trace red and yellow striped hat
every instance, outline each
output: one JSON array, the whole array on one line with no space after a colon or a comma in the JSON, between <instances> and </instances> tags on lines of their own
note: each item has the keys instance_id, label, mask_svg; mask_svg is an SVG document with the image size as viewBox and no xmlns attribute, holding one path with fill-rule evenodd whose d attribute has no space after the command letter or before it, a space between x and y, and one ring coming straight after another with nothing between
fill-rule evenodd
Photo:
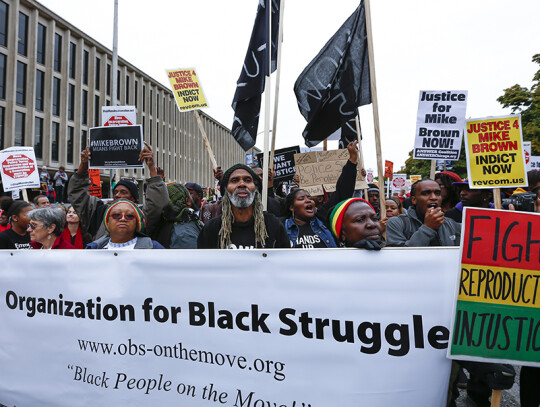
<instances>
[{"instance_id":1,"label":"red and yellow striped hat","mask_svg":"<svg viewBox=\"0 0 540 407\"><path fill-rule=\"evenodd\" d=\"M350 198L337 204L332 211L329 217L329 222L331 231L336 238L340 239L341 232L343 219L345 213L348 207L354 202L359 201L363 202L367 204L374 210L371 204L367 201L361 198Z\"/></svg>"}]
</instances>

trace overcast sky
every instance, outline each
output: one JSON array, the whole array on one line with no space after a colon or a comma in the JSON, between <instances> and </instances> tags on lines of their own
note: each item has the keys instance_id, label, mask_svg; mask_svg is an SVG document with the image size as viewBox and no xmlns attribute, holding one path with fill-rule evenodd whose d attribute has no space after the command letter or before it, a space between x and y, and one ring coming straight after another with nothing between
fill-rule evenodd
<instances>
[{"instance_id":1,"label":"overcast sky","mask_svg":"<svg viewBox=\"0 0 540 407\"><path fill-rule=\"evenodd\" d=\"M540 52L540 0L534 0L409 0L371 0L371 11L383 157L394 162L394 169L402 165L413 147L419 90L468 90L467 117L477 118L508 114L496 101L505 88L517 83L529 87L537 66L531 62L532 55ZM258 4L258 0L119 0L119 55L155 79L170 87L164 69L195 67L210 107L205 112L230 129L233 117L231 103L249 41ZM293 90L294 83L299 74L359 4L357 0L286 0L276 148L303 144L302 132L306 122L299 112ZM113 0L42 0L41 3L112 50ZM363 149L367 168L376 168L372 105L361 108L361 123L364 135ZM262 112L258 131L264 131L264 121ZM257 147L263 148L263 134L258 137ZM331 142L330 147L337 148L337 142Z\"/></svg>"}]
</instances>

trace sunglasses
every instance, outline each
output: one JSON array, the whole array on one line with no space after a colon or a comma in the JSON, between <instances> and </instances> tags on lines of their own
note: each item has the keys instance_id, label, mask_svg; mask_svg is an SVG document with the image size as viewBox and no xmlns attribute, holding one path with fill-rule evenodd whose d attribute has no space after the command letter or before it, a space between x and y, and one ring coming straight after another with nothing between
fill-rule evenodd
<instances>
[{"instance_id":1,"label":"sunglasses","mask_svg":"<svg viewBox=\"0 0 540 407\"><path fill-rule=\"evenodd\" d=\"M39 227L39 225L34 223L30 223L27 225L27 229L35 230L35 229Z\"/></svg>"},{"instance_id":2,"label":"sunglasses","mask_svg":"<svg viewBox=\"0 0 540 407\"><path fill-rule=\"evenodd\" d=\"M137 217L133 214L115 213L114 213L110 215L114 220L120 220L123 218L127 221L131 221L135 219Z\"/></svg>"}]
</instances>

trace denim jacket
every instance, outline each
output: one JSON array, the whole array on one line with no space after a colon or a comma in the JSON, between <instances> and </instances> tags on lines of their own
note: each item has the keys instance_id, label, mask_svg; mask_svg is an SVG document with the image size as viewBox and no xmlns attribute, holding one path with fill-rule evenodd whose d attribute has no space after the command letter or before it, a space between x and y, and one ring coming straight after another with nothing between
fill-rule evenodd
<instances>
[{"instance_id":1,"label":"denim jacket","mask_svg":"<svg viewBox=\"0 0 540 407\"><path fill-rule=\"evenodd\" d=\"M318 235L324 242L328 248L334 248L338 247L334 238L331 232L317 216L316 216L310 221L310 225L314 233ZM288 235L291 242L291 247L296 247L296 243L299 231L299 229L292 217L285 220L285 227Z\"/></svg>"}]
</instances>

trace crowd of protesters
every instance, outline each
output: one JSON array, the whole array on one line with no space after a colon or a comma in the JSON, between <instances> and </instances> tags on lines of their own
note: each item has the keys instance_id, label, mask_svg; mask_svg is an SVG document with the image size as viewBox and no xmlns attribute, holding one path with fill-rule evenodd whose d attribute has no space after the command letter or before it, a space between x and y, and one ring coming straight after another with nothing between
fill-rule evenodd
<instances>
[{"instance_id":1,"label":"crowd of protesters","mask_svg":"<svg viewBox=\"0 0 540 407\"><path fill-rule=\"evenodd\" d=\"M377 184L370 184L366 190L355 191L358 157L358 146L353 142L347 146L349 157L336 184L335 192L313 197L308 190L296 187L285 196L273 188L272 173L270 168L268 195L265 212L262 200L263 169L237 164L224 171L219 167L213 170L222 198L213 201L205 200L202 187L194 182L165 184L163 173L155 166L152 149L147 144L140 154L140 161L147 165L150 176L146 181L145 205L139 205L139 191L136 184L127 180L118 181L113 190L113 200L108 204L89 194L90 181L88 172L89 148L83 150L79 168L69 181L67 192L70 207L50 205L64 200L64 186L69 178L62 167L52 179L44 166L40 175L42 190L32 203L1 197L0 228L0 249L100 249L117 250L170 248L175 249L329 248L348 247L378 250L385 246L425 247L430 246L459 246L464 207L493 208L493 191L489 189L472 189L458 174L448 171L437 173L434 179L423 179L412 184L409 197L402 191L397 195L381 198ZM488 399L492 389L510 387L513 382L513 369L506 364L454 363L448 405L455 405L457 376L463 367L469 372L468 393L478 406L490 405ZM540 213L540 170L528 172L528 189L502 190L503 198L514 198L508 209L521 211L520 203L524 193L535 204L527 209ZM536 405L540 402L539 369L522 367L522 406ZM380 214L383 203L386 209L386 216L382 219Z\"/></svg>"}]
</instances>

